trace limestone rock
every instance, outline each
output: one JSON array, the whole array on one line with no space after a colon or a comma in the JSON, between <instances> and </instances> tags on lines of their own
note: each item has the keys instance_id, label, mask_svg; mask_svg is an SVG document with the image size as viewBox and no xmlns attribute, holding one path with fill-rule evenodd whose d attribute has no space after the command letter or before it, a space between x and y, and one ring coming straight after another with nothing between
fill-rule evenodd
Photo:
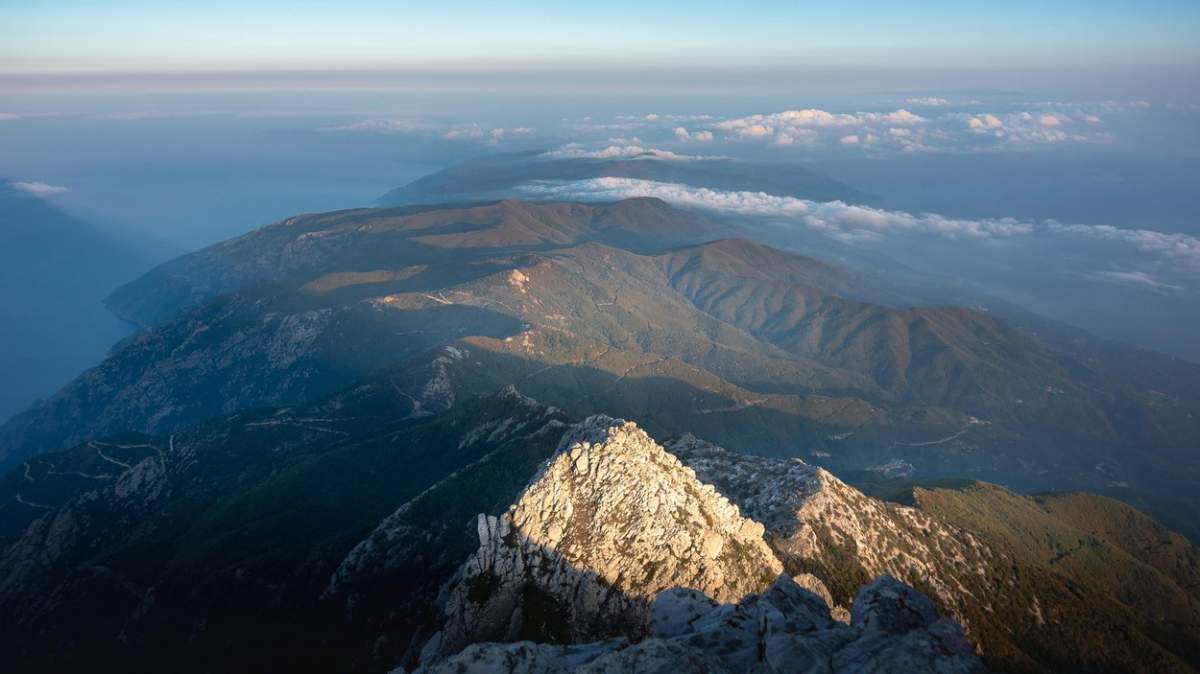
<instances>
[{"instance_id":1,"label":"limestone rock","mask_svg":"<svg viewBox=\"0 0 1200 674\"><path fill-rule=\"evenodd\" d=\"M826 604L783 574L763 595L751 595L735 605L720 605L692 589L670 589L660 594L654 604L653 636L635 644L621 638L571 647L523 642L508 644L476 644L443 662L417 671L432 674L468 673L472 672L542 674L565 672L652 674L671 672L741 673L746 672L886 672L964 674L986 671L956 623L937 617L930 602L914 590L886 576L861 591L853 623L847 626L832 620Z\"/></svg>"},{"instance_id":2,"label":"limestone rock","mask_svg":"<svg viewBox=\"0 0 1200 674\"><path fill-rule=\"evenodd\" d=\"M649 633L651 601L667 588L692 588L721 603L733 603L768 586L783 569L763 540L761 526L742 517L739 509L657 444L633 423L596 415L568 430L556 451L513 506L499 518L482 516L478 519L479 549L463 566L460 580L447 591L442 636L427 649L432 656L447 655L480 640L512 641L520 638L575 643L621 635L636 639Z\"/></svg>"},{"instance_id":3,"label":"limestone rock","mask_svg":"<svg viewBox=\"0 0 1200 674\"><path fill-rule=\"evenodd\" d=\"M666 448L695 471L699 479L714 485L720 492L735 502L746 516L763 523L770 546L789 571L810 570L832 585L834 576L861 578L853 587L831 587L840 597L810 587L827 599L838 617L848 619L849 611L834 600L847 601L861 582L886 574L930 588L942 607L963 623L968 633L972 630L965 608L973 596L965 588L977 582L985 567L994 563L993 552L971 534L944 524L920 510L870 498L823 469L798 459L775 459L734 453L687 434L666 443Z\"/></svg>"}]
</instances>

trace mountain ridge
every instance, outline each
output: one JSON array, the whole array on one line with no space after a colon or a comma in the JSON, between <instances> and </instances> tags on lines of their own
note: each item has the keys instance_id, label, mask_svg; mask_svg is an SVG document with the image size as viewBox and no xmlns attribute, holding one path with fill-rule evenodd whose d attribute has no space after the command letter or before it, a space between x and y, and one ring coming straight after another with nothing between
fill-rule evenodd
<instances>
[{"instance_id":1,"label":"mountain ridge","mask_svg":"<svg viewBox=\"0 0 1200 674\"><path fill-rule=\"evenodd\" d=\"M575 405L577 414L611 411L574 397L586 392L573 383L597 362L626 362L612 383L629 392L655 373L682 380L670 385L705 401L673 420L646 414L657 430L672 435L690 430L698 411L731 418L760 406L796 418L783 425L807 444L808 458L826 457L836 470L861 469L898 459L944 475L970 475L1030 489L1135 486L1131 499L1167 484L1162 498L1184 497L1185 476L1200 471L1187 457L1199 423L1197 392L1171 381L1187 379L1191 370L1164 363L1135 371L1109 367L1089 344L1049 343L1024 326L1013 327L985 312L951 307L898 308L865 300L857 277L824 263L747 241L707 240L709 222L651 199L605 205L525 204L509 200L475 208L421 209L401 215L370 209L288 220L161 268L138 283L152 283L175 267L191 270L176 279L177 289L198 273L197 299L219 287L237 287L261 273L278 280L218 297L131 338L114 356L42 405L0 428L0 461L12 466L29 454L54 449L97 433L164 432L242 407L308 401L443 344L474 339L493 353L529 362L516 377L564 377L550 403ZM739 450L786 452L786 434L763 428L758 439L722 433L718 440ZM461 257L433 262L430 243L411 240L432 235ZM852 413L831 424L814 415L833 401ZM539 243L531 246L492 245L531 232ZM649 251L629 242L649 234L659 243ZM888 425L869 433L863 422L886 419Z\"/></svg>"},{"instance_id":2,"label":"mountain ridge","mask_svg":"<svg viewBox=\"0 0 1200 674\"><path fill-rule=\"evenodd\" d=\"M1165 603L1135 592L1124 609L1102 595L1120 575L1064 576L1018 548L1004 531L964 517L940 502L971 505L965 512L989 513L989 501L973 495L1000 494L1008 505L1045 513L1034 499L998 489L921 492L919 510L869 499L822 469L802 462L736 454L685 435L658 445L636 426L599 416L568 427L568 417L507 387L484 399L449 395L442 382L473 372L473 353L444 354L464 372L433 364L398 381L359 385L304 407L242 412L169 436L120 436L40 458L0 483L0 533L15 532L24 542L8 545L1 564L0 605L18 606L26 625L58 624L64 637L94 643L108 625L124 631L132 649L112 652L113 662L148 663L230 638L255 635L238 619L279 605L296 616L285 632L263 637L290 642L314 629L311 647L368 672L426 658L453 663L457 646L429 646L434 630L481 624L465 616L491 615L490 629L458 629L457 645L484 639L579 640L612 637L618 624L629 641L585 648L591 657L619 658L654 622L654 591L696 574L706 551L733 550L759 560L770 575L735 574L766 594L746 605L739 597L721 611L759 611L780 568L821 607L815 615L844 639L854 635L827 621L854 615L861 586L886 573L930 596L940 613L960 620L990 666L1009 671L1049 671L1080 660L1138 671L1190 671L1181 640L1169 651L1138 613ZM537 622L553 605L547 597L607 596L621 587L623 601L579 601L581 632L562 632L565 621ZM649 515L675 498L700 510L679 520L690 554L667 553L657 532L677 515ZM184 588L239 587L244 594L233 608L211 605ZM1092 644L1069 630L1078 625L1127 632L1129 642ZM1067 551L1082 532L1042 517L1029 521L1063 542ZM79 625L56 616L79 613L81 607L124 618ZM244 643L236 648L246 668L279 656ZM197 616L206 616L211 634L189 646L185 638ZM615 547L592 544L591 527L601 522ZM88 551L96 526L110 532L104 549ZM48 612L18 598L24 596L52 597ZM107 590L114 579L139 590L131 603L127 590ZM714 610L707 600L684 603L699 615ZM702 580L719 589L728 575L703 573ZM32 511L19 523L4 520L18 506ZM32 657L45 634L21 645ZM50 511L21 505L13 495L21 495ZM622 619L595 619L606 606ZM1101 509L1091 520L1117 524ZM1030 590L1040 602L1040 613L1030 611ZM352 500L335 486L356 485ZM780 644L798 638L780 627ZM521 614L542 627L522 629ZM471 581L489 569L495 581ZM153 550L173 550L166 563ZM155 642L167 650L140 650Z\"/></svg>"}]
</instances>

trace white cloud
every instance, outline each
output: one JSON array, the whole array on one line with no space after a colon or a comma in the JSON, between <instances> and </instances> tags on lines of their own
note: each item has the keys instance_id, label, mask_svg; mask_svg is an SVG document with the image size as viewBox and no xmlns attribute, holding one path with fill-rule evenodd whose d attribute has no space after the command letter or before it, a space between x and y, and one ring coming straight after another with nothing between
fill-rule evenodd
<instances>
[{"instance_id":1,"label":"white cloud","mask_svg":"<svg viewBox=\"0 0 1200 674\"><path fill-rule=\"evenodd\" d=\"M1113 141L1112 134L1099 127L1103 121L1100 117L1078 108L1068 108L1069 114L1058 112L1024 111L998 115L990 113L970 115L952 114L947 117L956 117L964 121L969 132L979 139L969 148L978 149L998 149L1006 147L1023 148L1068 142L1087 143L1104 143ZM1073 124L1074 119L1081 119L1087 122L1088 129ZM1046 106L1068 107L1065 104L1047 104Z\"/></svg>"},{"instance_id":2,"label":"white cloud","mask_svg":"<svg viewBox=\"0 0 1200 674\"><path fill-rule=\"evenodd\" d=\"M534 134L534 130L529 127L517 127L509 129L500 127L488 128L477 123L448 125L406 118L391 119L387 118L374 118L339 126L325 127L324 131L340 131L391 134L403 134L412 133L433 135L438 134L443 138L449 140L485 140L494 145L508 136L526 136Z\"/></svg>"},{"instance_id":3,"label":"white cloud","mask_svg":"<svg viewBox=\"0 0 1200 674\"><path fill-rule=\"evenodd\" d=\"M1171 259L1196 271L1200 271L1200 239L1186 234L1178 233L1166 233L1149 230L1120 228L1109 225L1062 224L1055 222L1050 222L1045 225L1049 231L1122 244L1149 255Z\"/></svg>"},{"instance_id":4,"label":"white cloud","mask_svg":"<svg viewBox=\"0 0 1200 674\"><path fill-rule=\"evenodd\" d=\"M948 99L919 97L906 99L906 103L934 108L950 106L948 110L935 115L923 116L903 108L887 112L836 113L816 108L797 109L768 114L759 114L716 121L706 126L728 141L764 140L779 145L790 145L803 140L808 143L878 152L895 151L976 151L1009 148L1026 149L1034 146L1067 142L1094 143L1113 142L1113 135L1101 127L1102 119L1091 111L1099 108L1048 102L1029 110L1006 113L969 113L956 110ZM1088 126L1074 125L1074 121L1086 121ZM850 137L859 138L856 144Z\"/></svg>"},{"instance_id":5,"label":"white cloud","mask_svg":"<svg viewBox=\"0 0 1200 674\"><path fill-rule=\"evenodd\" d=\"M797 143L806 144L811 144L817 137L817 132L810 129L797 129L786 132L781 132L776 134L773 140L774 144L778 146L790 146Z\"/></svg>"},{"instance_id":6,"label":"white cloud","mask_svg":"<svg viewBox=\"0 0 1200 674\"><path fill-rule=\"evenodd\" d=\"M859 136L855 135L846 135L840 138L840 143L844 145L857 145L860 141Z\"/></svg>"},{"instance_id":7,"label":"white cloud","mask_svg":"<svg viewBox=\"0 0 1200 674\"><path fill-rule=\"evenodd\" d=\"M830 129L866 129L869 125L910 126L925 124L928 120L905 109L900 109L890 112L834 113L820 109L808 108L722 120L711 124L711 128L724 133L727 139L770 139L777 145L790 145L800 141L813 141L817 130Z\"/></svg>"},{"instance_id":8,"label":"white cloud","mask_svg":"<svg viewBox=\"0 0 1200 674\"><path fill-rule=\"evenodd\" d=\"M978 116L972 116L968 117L967 122L968 128L977 132L985 132L989 130L1002 129L1004 126L1004 122L996 116L991 114L985 114Z\"/></svg>"},{"instance_id":9,"label":"white cloud","mask_svg":"<svg viewBox=\"0 0 1200 674\"><path fill-rule=\"evenodd\" d=\"M930 107L940 107L950 105L950 101L944 98L936 97L915 97L906 99L905 102L910 105Z\"/></svg>"},{"instance_id":10,"label":"white cloud","mask_svg":"<svg viewBox=\"0 0 1200 674\"><path fill-rule=\"evenodd\" d=\"M677 126L674 132L677 138L685 143L713 143L713 131L689 131L685 128L681 126Z\"/></svg>"},{"instance_id":11,"label":"white cloud","mask_svg":"<svg viewBox=\"0 0 1200 674\"><path fill-rule=\"evenodd\" d=\"M1138 288L1164 294L1185 290L1180 286L1163 282L1145 272L1137 271L1097 271L1082 275L1095 280Z\"/></svg>"},{"instance_id":12,"label":"white cloud","mask_svg":"<svg viewBox=\"0 0 1200 674\"><path fill-rule=\"evenodd\" d=\"M431 126L425 123L410 119L369 119L349 124L331 127L326 130L335 131L367 132L380 133L408 133L431 130Z\"/></svg>"},{"instance_id":13,"label":"white cloud","mask_svg":"<svg viewBox=\"0 0 1200 674\"><path fill-rule=\"evenodd\" d=\"M722 191L679 184L615 177L606 177L565 183L544 182L523 186L522 190L535 197L610 201L634 197L655 197L679 206L745 215L795 220L810 228L845 241L877 240L892 232L932 235L949 239L982 240L1035 236L1053 237L1119 245L1127 251L1142 253L1157 262L1170 262L1178 265L1180 271L1200 274L1200 239L1186 234L1171 234L1147 230L1125 229L1105 225L1063 224L1052 221L1037 223L1008 218L958 219L931 213L914 214L836 202L817 202L793 197L746 191Z\"/></svg>"},{"instance_id":14,"label":"white cloud","mask_svg":"<svg viewBox=\"0 0 1200 674\"><path fill-rule=\"evenodd\" d=\"M643 115L617 115L616 119L623 122L639 122L676 124L690 122L702 122L712 120L712 116L707 114L668 114L651 113Z\"/></svg>"},{"instance_id":15,"label":"white cloud","mask_svg":"<svg viewBox=\"0 0 1200 674\"><path fill-rule=\"evenodd\" d=\"M635 197L655 197L680 206L758 216L796 218L813 228L842 239L873 239L889 231L906 231L934 234L950 238L970 238L975 239L1014 236L1031 232L1034 226L1011 219L971 220L950 219L936 214L916 215L836 202L817 202L793 197L772 195L760 192L715 190L679 184L625 178L606 177L560 184L542 183L524 186L525 191L538 197L613 200Z\"/></svg>"},{"instance_id":16,"label":"white cloud","mask_svg":"<svg viewBox=\"0 0 1200 674\"><path fill-rule=\"evenodd\" d=\"M671 151L645 147L638 145L614 145L599 149L589 149L577 144L571 144L543 153L543 156L560 158L627 159L653 159L675 161L691 161L724 160L729 157L681 154Z\"/></svg>"},{"instance_id":17,"label":"white cloud","mask_svg":"<svg viewBox=\"0 0 1200 674\"><path fill-rule=\"evenodd\" d=\"M913 125L926 123L928 120L905 109L900 109L893 112L884 114L870 113L861 113L862 117L869 122L875 122L887 124L906 125Z\"/></svg>"},{"instance_id":18,"label":"white cloud","mask_svg":"<svg viewBox=\"0 0 1200 674\"><path fill-rule=\"evenodd\" d=\"M710 143L714 141L714 136L712 132L707 130L701 131L689 132L685 127L676 127L673 133L678 140L686 142L693 142Z\"/></svg>"},{"instance_id":19,"label":"white cloud","mask_svg":"<svg viewBox=\"0 0 1200 674\"><path fill-rule=\"evenodd\" d=\"M752 137L771 136L774 132L774 128L761 124L753 124L737 129L737 134Z\"/></svg>"},{"instance_id":20,"label":"white cloud","mask_svg":"<svg viewBox=\"0 0 1200 674\"><path fill-rule=\"evenodd\" d=\"M61 113L53 112L6 112L0 111L0 122L17 120L60 116Z\"/></svg>"},{"instance_id":21,"label":"white cloud","mask_svg":"<svg viewBox=\"0 0 1200 674\"><path fill-rule=\"evenodd\" d=\"M9 187L26 193L39 198L46 198L51 196L69 191L67 187L53 185L40 181L15 181L7 183Z\"/></svg>"},{"instance_id":22,"label":"white cloud","mask_svg":"<svg viewBox=\"0 0 1200 674\"><path fill-rule=\"evenodd\" d=\"M443 133L442 137L449 140L477 140L484 138L484 132L482 128L477 125L464 125L452 129Z\"/></svg>"},{"instance_id":23,"label":"white cloud","mask_svg":"<svg viewBox=\"0 0 1200 674\"><path fill-rule=\"evenodd\" d=\"M738 136L748 136L753 137L771 135L775 133L798 129L862 126L869 123L884 123L902 125L920 124L926 122L925 118L903 109L887 113L832 113L822 109L808 109L790 110L769 114L760 114L720 121L713 124L714 128Z\"/></svg>"}]
</instances>

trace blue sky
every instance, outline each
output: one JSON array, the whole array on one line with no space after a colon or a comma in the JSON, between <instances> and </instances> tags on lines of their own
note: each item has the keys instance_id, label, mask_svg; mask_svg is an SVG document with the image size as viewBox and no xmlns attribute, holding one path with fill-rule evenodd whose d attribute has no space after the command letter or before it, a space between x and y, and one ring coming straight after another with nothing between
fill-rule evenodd
<instances>
[{"instance_id":1,"label":"blue sky","mask_svg":"<svg viewBox=\"0 0 1200 674\"><path fill-rule=\"evenodd\" d=\"M591 3L542 1L426 3L353 0L338 2L187 2L128 0L88 1L0 0L0 72L113 70L131 71L320 68L626 67L644 65L763 65L775 67L1078 67L1128 65L1196 65L1200 59L1200 3L1177 0L1131 0L975 2L791 2L762 0L736 3L701 0L684 3L617 0Z\"/></svg>"}]
</instances>

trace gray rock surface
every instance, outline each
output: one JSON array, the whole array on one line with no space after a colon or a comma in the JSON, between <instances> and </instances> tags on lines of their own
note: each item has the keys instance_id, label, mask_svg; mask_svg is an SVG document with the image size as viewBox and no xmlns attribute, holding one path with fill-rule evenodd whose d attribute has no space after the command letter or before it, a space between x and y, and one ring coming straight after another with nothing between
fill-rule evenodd
<instances>
[{"instance_id":1,"label":"gray rock surface","mask_svg":"<svg viewBox=\"0 0 1200 674\"><path fill-rule=\"evenodd\" d=\"M762 595L753 595L734 605L719 605L695 590L673 589L660 593L653 607L653 636L634 644L624 638L573 646L548 645L529 642L476 644L437 665L417 670L431 674L504 673L545 674L564 672L643 674L666 672L844 672L969 673L986 671L955 622L937 617L928 599L892 578L885 576L861 590L850 626L832 620L827 606L817 597L783 575Z\"/></svg>"},{"instance_id":2,"label":"gray rock surface","mask_svg":"<svg viewBox=\"0 0 1200 674\"><path fill-rule=\"evenodd\" d=\"M632 423L596 415L568 430L556 451L513 506L502 517L478 517L479 547L443 595L443 630L426 645L418 672L613 672L975 672L985 670L958 623L939 617L931 601L888 575L861 589L847 624L833 618L828 589L814 576L789 577L764 541L764 525L742 516L742 511ZM821 486L817 469L797 463L792 471L758 471L780 484L742 499L747 511L767 519L779 531ZM755 467L728 461L720 450L690 438L688 456L703 470L721 462L748 480Z\"/></svg>"},{"instance_id":3,"label":"gray rock surface","mask_svg":"<svg viewBox=\"0 0 1200 674\"><path fill-rule=\"evenodd\" d=\"M573 643L621 635L638 638L648 633L651 601L663 589L691 586L722 602L734 602L767 586L783 569L763 540L763 525L741 517L738 509L653 441L634 423L596 415L569 429L556 451L516 502L502 517L478 517L479 549L463 566L460 580L447 591L443 636L430 648L444 656L480 640L512 641L523 637Z\"/></svg>"},{"instance_id":4,"label":"gray rock surface","mask_svg":"<svg viewBox=\"0 0 1200 674\"><path fill-rule=\"evenodd\" d=\"M994 553L972 534L945 524L921 510L868 497L824 469L797 459L773 459L731 452L688 434L666 442L666 449L695 471L699 479L712 485L741 508L744 515L764 524L768 543L789 571L811 570L833 587L829 573L845 574L849 563L860 578L869 579L886 574L929 588L938 601L971 631L964 607L974 599L967 588L984 576L985 568L995 563ZM835 616L848 617L847 608L835 606Z\"/></svg>"}]
</instances>

